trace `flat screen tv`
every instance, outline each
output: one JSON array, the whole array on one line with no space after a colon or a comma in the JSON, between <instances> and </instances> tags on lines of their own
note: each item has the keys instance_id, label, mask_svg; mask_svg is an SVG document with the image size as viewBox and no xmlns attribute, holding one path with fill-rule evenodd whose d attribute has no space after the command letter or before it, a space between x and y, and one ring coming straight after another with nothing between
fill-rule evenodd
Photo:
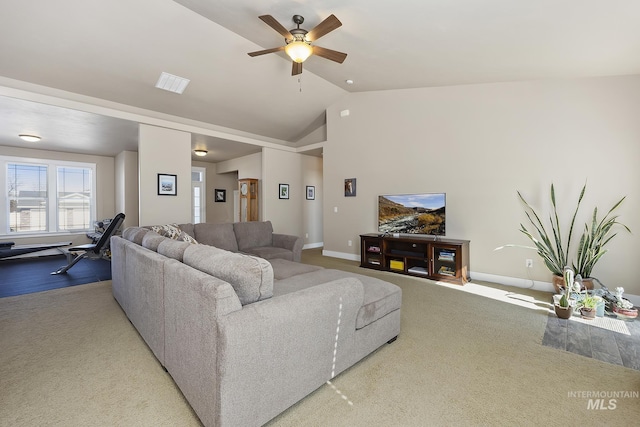
<instances>
[{"instance_id":1,"label":"flat screen tv","mask_svg":"<svg viewBox=\"0 0 640 427\"><path fill-rule=\"evenodd\" d=\"M425 234L444 237L446 228L446 193L422 193L420 194L385 195L379 195L378 206L378 232L385 233Z\"/></svg>"}]
</instances>

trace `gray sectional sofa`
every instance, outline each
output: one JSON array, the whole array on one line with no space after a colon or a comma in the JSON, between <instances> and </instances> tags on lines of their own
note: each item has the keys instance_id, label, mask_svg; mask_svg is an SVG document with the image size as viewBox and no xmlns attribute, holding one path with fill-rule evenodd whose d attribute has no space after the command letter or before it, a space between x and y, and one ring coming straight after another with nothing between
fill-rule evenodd
<instances>
[{"instance_id":1,"label":"gray sectional sofa","mask_svg":"<svg viewBox=\"0 0 640 427\"><path fill-rule=\"evenodd\" d=\"M285 257L267 259L206 244L194 244L161 235L146 228L131 227L111 239L113 295L158 360L172 377L205 426L260 426L399 334L400 324L401 290L397 286L375 278L293 262ZM204 231L207 226L222 229L213 224L197 224L191 231L196 239L214 230ZM244 247L238 238L238 250ZM180 230L190 232L188 225Z\"/></svg>"},{"instance_id":2,"label":"gray sectional sofa","mask_svg":"<svg viewBox=\"0 0 640 427\"><path fill-rule=\"evenodd\" d=\"M154 229L164 235L171 235L171 230L167 230L166 227L176 227L189 237L199 243L213 246L233 252L241 252L254 255L266 259L280 258L296 262L300 261L303 242L301 238L296 236L274 233L271 221L255 222L224 223L174 224L167 226L152 226L144 228ZM181 236L173 236L173 237L181 240Z\"/></svg>"}]
</instances>

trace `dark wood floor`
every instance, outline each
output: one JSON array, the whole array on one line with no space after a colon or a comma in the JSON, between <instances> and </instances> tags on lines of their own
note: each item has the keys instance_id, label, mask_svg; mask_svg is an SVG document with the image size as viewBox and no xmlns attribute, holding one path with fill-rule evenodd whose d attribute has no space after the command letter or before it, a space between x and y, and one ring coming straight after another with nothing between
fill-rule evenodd
<instances>
[{"instance_id":1,"label":"dark wood floor","mask_svg":"<svg viewBox=\"0 0 640 427\"><path fill-rule=\"evenodd\" d=\"M554 313L550 313L543 339L543 345L597 359L605 362L624 366L636 370L640 370L640 323L637 319L633 321L625 321L607 316L590 320L582 320L574 316L569 319L560 319Z\"/></svg>"},{"instance_id":2,"label":"dark wood floor","mask_svg":"<svg viewBox=\"0 0 640 427\"><path fill-rule=\"evenodd\" d=\"M66 256L50 256L0 261L0 298L25 294L107 280L111 279L110 261L101 259L95 260L83 259L65 274L59 275L51 275L50 273L67 264Z\"/></svg>"}]
</instances>

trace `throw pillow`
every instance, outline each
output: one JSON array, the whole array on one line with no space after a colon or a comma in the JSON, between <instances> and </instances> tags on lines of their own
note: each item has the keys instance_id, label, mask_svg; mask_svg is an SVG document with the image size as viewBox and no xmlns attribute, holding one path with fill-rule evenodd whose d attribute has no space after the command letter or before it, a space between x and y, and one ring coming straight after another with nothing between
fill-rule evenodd
<instances>
[{"instance_id":1,"label":"throw pillow","mask_svg":"<svg viewBox=\"0 0 640 427\"><path fill-rule=\"evenodd\" d=\"M178 224L168 224L166 225L162 225L152 226L151 230L163 236L170 238L170 239L184 241L190 243L196 244L198 243L195 239L185 232L179 228Z\"/></svg>"}]
</instances>

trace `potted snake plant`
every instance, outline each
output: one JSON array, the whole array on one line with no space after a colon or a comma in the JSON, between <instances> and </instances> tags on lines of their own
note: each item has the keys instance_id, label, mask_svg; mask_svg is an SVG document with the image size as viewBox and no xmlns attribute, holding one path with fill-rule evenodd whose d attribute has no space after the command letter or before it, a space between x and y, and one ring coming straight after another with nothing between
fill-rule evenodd
<instances>
[{"instance_id":1,"label":"potted snake plant","mask_svg":"<svg viewBox=\"0 0 640 427\"><path fill-rule=\"evenodd\" d=\"M553 210L549 216L549 232L538 214L524 198L518 190L517 194L525 208L525 212L530 224L530 229L521 223L519 230L530 239L534 246L507 245L504 246L523 247L536 250L553 276L552 282L557 293L565 286L563 271L565 266L572 265L576 277L585 289L593 289L593 280L591 274L595 265L608 250L604 247L618 234L614 232L616 226L621 226L630 232L629 227L617 221L618 217L614 213L622 203L626 197L622 197L607 213L602 219L598 221L598 208L594 208L590 223L585 224L583 233L579 240L575 263L572 259L571 245L575 222L586 188L586 183L581 189L565 240L560 224L557 209L554 184L551 184L550 196Z\"/></svg>"},{"instance_id":2,"label":"potted snake plant","mask_svg":"<svg viewBox=\"0 0 640 427\"><path fill-rule=\"evenodd\" d=\"M558 294L564 287L564 282L563 274L565 266L571 265L570 257L571 240L575 222L586 188L586 184L582 187L568 230L568 234L563 239L563 230L560 225L556 201L554 184L551 184L550 195L552 206L552 211L549 217L549 232L538 214L525 199L519 191L517 193L519 198L523 204L525 209L525 213L530 223L530 228L521 223L520 226L520 231L530 239L534 246L526 246L511 244L502 247L522 247L536 250L546 266L553 275L553 285Z\"/></svg>"},{"instance_id":3,"label":"potted snake plant","mask_svg":"<svg viewBox=\"0 0 640 427\"><path fill-rule=\"evenodd\" d=\"M576 274L580 274L583 279L583 283L592 279L592 271L595 265L608 250L604 246L618 234L614 232L614 227L620 226L630 232L630 229L625 225L617 221L618 216L612 214L619 207L626 197L622 197L607 213L601 220L598 220L598 210L596 206L593 212L591 222L586 224L578 245L576 263L572 264Z\"/></svg>"}]
</instances>

